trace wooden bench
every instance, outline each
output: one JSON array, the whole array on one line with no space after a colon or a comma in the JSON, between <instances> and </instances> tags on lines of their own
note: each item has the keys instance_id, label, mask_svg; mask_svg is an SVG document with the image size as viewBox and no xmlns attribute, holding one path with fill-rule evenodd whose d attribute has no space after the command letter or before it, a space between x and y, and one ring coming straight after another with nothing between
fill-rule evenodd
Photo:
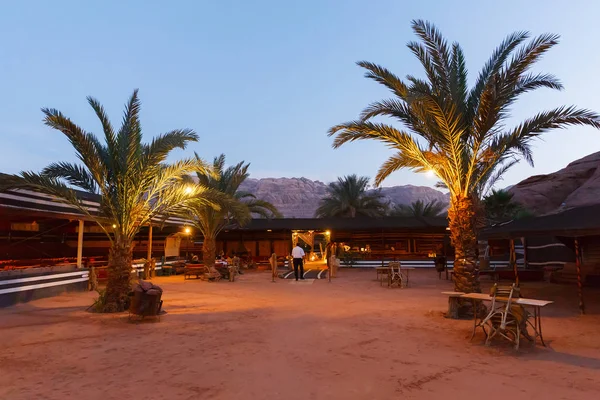
<instances>
[{"instance_id":1,"label":"wooden bench","mask_svg":"<svg viewBox=\"0 0 600 400\"><path fill-rule=\"evenodd\" d=\"M462 292L454 292L446 291L441 293L449 296L448 301L448 310L446 314L446 318L458 319L459 301L458 299L466 293Z\"/></svg>"},{"instance_id":2,"label":"wooden bench","mask_svg":"<svg viewBox=\"0 0 600 400\"><path fill-rule=\"evenodd\" d=\"M185 280L192 277L190 276L196 276L196 279L200 278L201 280L208 271L206 267L204 265L200 264L188 264L184 269L184 280Z\"/></svg>"}]
</instances>

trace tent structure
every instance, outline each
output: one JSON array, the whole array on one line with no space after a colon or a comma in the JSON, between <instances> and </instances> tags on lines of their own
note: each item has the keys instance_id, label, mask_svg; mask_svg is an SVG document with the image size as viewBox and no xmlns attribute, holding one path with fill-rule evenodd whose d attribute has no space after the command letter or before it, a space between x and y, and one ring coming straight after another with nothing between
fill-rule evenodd
<instances>
[{"instance_id":1,"label":"tent structure","mask_svg":"<svg viewBox=\"0 0 600 400\"><path fill-rule=\"evenodd\" d=\"M494 226L483 231L480 237L490 239L509 239L551 236L558 239L574 251L577 274L577 283L579 299L579 306L581 313L585 314L585 306L583 297L582 268L582 250L581 241L585 240L596 247L600 247L600 204L568 209L555 213L512 221Z\"/></svg>"}]
</instances>

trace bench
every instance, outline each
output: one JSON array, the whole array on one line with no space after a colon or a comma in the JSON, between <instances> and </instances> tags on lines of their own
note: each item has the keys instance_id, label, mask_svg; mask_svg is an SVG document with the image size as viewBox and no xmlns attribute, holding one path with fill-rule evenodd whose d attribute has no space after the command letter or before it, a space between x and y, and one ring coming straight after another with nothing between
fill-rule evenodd
<instances>
[{"instance_id":1,"label":"bench","mask_svg":"<svg viewBox=\"0 0 600 400\"><path fill-rule=\"evenodd\" d=\"M190 276L196 276L196 279L200 278L200 279L204 277L204 275L208 272L205 266L201 264L187 264L189 265L184 268L184 280L185 280L192 277Z\"/></svg>"}]
</instances>

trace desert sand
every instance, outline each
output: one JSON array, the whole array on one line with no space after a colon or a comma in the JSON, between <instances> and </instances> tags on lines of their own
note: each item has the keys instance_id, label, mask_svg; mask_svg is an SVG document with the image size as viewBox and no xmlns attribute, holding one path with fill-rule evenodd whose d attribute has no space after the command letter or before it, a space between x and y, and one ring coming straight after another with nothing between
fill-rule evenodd
<instances>
[{"instance_id":1,"label":"desert sand","mask_svg":"<svg viewBox=\"0 0 600 400\"><path fill-rule=\"evenodd\" d=\"M334 281L319 280L297 283L287 280L270 283L270 272L245 273L237 282L210 283L178 277L154 278L154 282L163 287L166 314L158 320L130 323L126 314L104 315L85 312L96 293L69 293L0 310L0 399L174 399L480 399L600 399L600 292L586 290L588 316L578 316L576 287L524 282L523 296L557 301L543 312L543 329L548 348L534 347L525 341L518 353L501 340L486 348L481 333L470 343L472 321L444 319L448 300L439 292L452 289L452 284L430 270L413 271L410 288L394 290L379 286L373 270L342 270Z\"/></svg>"}]
</instances>

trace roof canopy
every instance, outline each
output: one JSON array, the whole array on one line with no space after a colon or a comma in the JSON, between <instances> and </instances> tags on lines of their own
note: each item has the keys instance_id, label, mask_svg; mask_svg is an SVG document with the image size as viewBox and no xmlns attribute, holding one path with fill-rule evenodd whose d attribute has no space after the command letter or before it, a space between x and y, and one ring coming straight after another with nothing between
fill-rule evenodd
<instances>
[{"instance_id":1,"label":"roof canopy","mask_svg":"<svg viewBox=\"0 0 600 400\"><path fill-rule=\"evenodd\" d=\"M579 207L566 210L559 213L546 215L537 217L526 218L496 225L481 232L480 236L483 238L507 238L539 236L576 237L600 235L600 205L590 205L592 206Z\"/></svg>"}]
</instances>

